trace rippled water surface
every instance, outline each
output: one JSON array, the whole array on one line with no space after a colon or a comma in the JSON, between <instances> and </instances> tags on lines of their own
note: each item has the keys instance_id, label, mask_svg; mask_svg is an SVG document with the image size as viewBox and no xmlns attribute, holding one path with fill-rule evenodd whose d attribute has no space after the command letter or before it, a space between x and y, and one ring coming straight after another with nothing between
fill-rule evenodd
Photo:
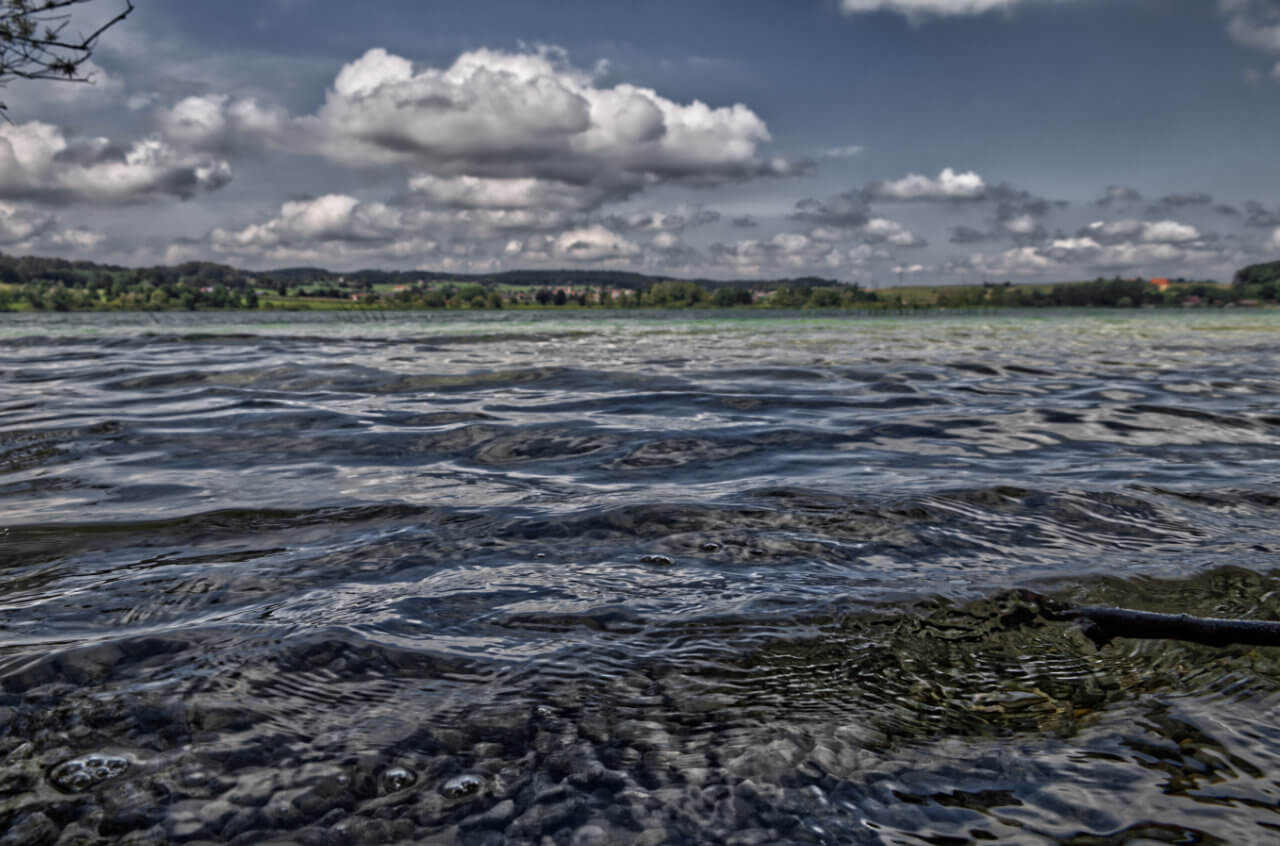
<instances>
[{"instance_id":1,"label":"rippled water surface","mask_svg":"<svg viewBox=\"0 0 1280 846\"><path fill-rule=\"evenodd\" d=\"M1280 651L1119 639L1100 650L1071 626L1045 618L1029 590L1058 601L1280 620L1280 358L1276 312L1081 313L909 318L683 312L666 314L306 314L0 315L0 844L139 842L464 843L1263 843L1280 841Z\"/></svg>"}]
</instances>

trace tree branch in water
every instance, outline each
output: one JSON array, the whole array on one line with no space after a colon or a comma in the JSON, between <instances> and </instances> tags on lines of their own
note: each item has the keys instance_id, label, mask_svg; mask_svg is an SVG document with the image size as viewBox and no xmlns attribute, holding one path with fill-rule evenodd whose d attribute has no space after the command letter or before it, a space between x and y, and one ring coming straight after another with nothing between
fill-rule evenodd
<instances>
[{"instance_id":1,"label":"tree branch in water","mask_svg":"<svg viewBox=\"0 0 1280 846\"><path fill-rule=\"evenodd\" d=\"M1166 614L1119 608L1090 606L1054 607L1054 602L1040 602L1046 618L1074 621L1086 636L1100 648L1116 637L1183 640L1213 646L1244 644L1264 646L1280 646L1280 621L1229 619L1195 617L1183 614Z\"/></svg>"}]
</instances>

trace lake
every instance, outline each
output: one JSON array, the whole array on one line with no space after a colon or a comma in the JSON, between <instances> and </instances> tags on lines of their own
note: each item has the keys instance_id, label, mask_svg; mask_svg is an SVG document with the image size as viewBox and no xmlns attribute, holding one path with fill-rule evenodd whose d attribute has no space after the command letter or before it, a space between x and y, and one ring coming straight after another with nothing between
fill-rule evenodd
<instances>
[{"instance_id":1,"label":"lake","mask_svg":"<svg viewBox=\"0 0 1280 846\"><path fill-rule=\"evenodd\" d=\"M1046 618L1037 598L1200 615L1280 620L1280 311L1019 312L894 318L799 312L600 312L0 314L0 827L5 843L507 843L1265 843L1280 839L1280 650L1123 639L1098 649L1073 626Z\"/></svg>"}]
</instances>

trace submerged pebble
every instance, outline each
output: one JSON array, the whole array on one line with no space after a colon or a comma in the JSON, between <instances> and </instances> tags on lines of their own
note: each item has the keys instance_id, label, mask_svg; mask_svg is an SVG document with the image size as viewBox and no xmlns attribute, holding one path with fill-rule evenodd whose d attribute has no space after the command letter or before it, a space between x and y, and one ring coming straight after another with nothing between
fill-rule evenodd
<instances>
[{"instance_id":1,"label":"submerged pebble","mask_svg":"<svg viewBox=\"0 0 1280 846\"><path fill-rule=\"evenodd\" d=\"M484 783L480 777L472 774L463 774L448 780L440 789L442 794L451 799L457 799L476 794L480 791Z\"/></svg>"},{"instance_id":2,"label":"submerged pebble","mask_svg":"<svg viewBox=\"0 0 1280 846\"><path fill-rule=\"evenodd\" d=\"M381 783L384 793L394 793L414 785L417 781L417 775L411 770L404 767L396 766L388 769L381 775Z\"/></svg>"},{"instance_id":3,"label":"submerged pebble","mask_svg":"<svg viewBox=\"0 0 1280 846\"><path fill-rule=\"evenodd\" d=\"M86 756L65 761L53 767L49 774L49 781L60 790L72 793L86 791L109 779L119 775L126 771L129 766L128 760L122 757L102 754L92 754Z\"/></svg>"}]
</instances>

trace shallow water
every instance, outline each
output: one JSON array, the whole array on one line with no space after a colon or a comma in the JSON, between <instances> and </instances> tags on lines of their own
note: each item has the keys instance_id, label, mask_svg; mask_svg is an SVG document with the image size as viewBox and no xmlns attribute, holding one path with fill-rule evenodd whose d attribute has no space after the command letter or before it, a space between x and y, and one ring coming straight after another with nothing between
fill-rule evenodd
<instances>
[{"instance_id":1,"label":"shallow water","mask_svg":"<svg viewBox=\"0 0 1280 846\"><path fill-rule=\"evenodd\" d=\"M315 314L0 315L0 828L7 843L173 842L750 843L1264 843L1280 837L1280 651L1119 640L1099 650L1071 626L1046 619L1025 589L1062 601L1280 620L1280 391L1276 312L1071 312L911 318L676 312L625 314Z\"/></svg>"}]
</instances>

